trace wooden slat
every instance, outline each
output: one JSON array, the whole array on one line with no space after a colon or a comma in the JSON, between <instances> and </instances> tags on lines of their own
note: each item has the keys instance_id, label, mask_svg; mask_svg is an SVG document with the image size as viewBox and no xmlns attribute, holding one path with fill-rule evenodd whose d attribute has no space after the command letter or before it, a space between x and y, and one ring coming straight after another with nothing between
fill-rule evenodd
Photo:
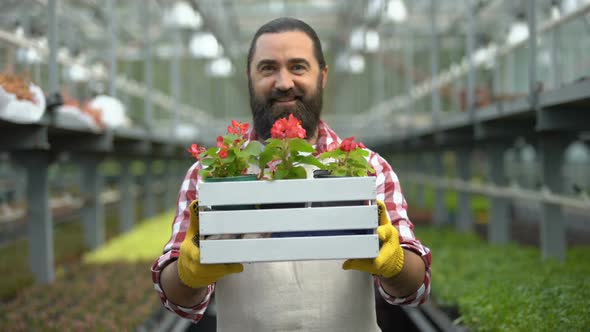
<instances>
[{"instance_id":1,"label":"wooden slat","mask_svg":"<svg viewBox=\"0 0 590 332\"><path fill-rule=\"evenodd\" d=\"M222 240L200 240L201 262L205 264L218 263L253 262L291 261L298 260L317 260L359 258L373 258L377 256L379 248L378 235L359 235L326 237L322 236L314 237L280 238L244 239Z\"/></svg>"},{"instance_id":2,"label":"wooden slat","mask_svg":"<svg viewBox=\"0 0 590 332\"><path fill-rule=\"evenodd\" d=\"M377 205L367 206L357 206L302 208L258 210L218 211L201 211L200 216L200 235L254 233L300 231L337 230L368 229L377 227Z\"/></svg>"},{"instance_id":3,"label":"wooden slat","mask_svg":"<svg viewBox=\"0 0 590 332\"><path fill-rule=\"evenodd\" d=\"M340 201L349 200L370 200L375 199L376 194L375 177L345 177L343 178L311 179L277 180L273 181L222 182L209 183L205 182L199 183L199 199L201 205L225 205L271 203L300 202Z\"/></svg>"}]
</instances>

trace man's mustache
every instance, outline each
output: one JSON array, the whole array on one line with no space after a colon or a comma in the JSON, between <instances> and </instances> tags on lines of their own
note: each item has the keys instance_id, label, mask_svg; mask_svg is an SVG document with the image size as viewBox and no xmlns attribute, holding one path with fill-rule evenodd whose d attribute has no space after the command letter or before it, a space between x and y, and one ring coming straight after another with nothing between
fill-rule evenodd
<instances>
[{"instance_id":1,"label":"man's mustache","mask_svg":"<svg viewBox=\"0 0 590 332\"><path fill-rule=\"evenodd\" d=\"M274 101L280 99L302 99L303 95L303 92L298 89L292 89L294 88L287 90L278 90L276 89L271 91L270 95L268 96L268 100L270 101Z\"/></svg>"}]
</instances>

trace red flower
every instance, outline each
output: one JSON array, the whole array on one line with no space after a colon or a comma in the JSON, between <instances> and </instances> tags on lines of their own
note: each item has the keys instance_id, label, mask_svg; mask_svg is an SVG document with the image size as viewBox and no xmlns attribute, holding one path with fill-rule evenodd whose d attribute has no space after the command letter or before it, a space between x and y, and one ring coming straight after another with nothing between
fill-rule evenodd
<instances>
[{"instance_id":1,"label":"red flower","mask_svg":"<svg viewBox=\"0 0 590 332\"><path fill-rule=\"evenodd\" d=\"M228 150L226 149L221 149L218 154L219 154L220 158L225 159L228 157Z\"/></svg>"},{"instance_id":2,"label":"red flower","mask_svg":"<svg viewBox=\"0 0 590 332\"><path fill-rule=\"evenodd\" d=\"M337 149L338 147L338 145L335 141L331 143L327 146L326 151L333 151Z\"/></svg>"},{"instance_id":3,"label":"red flower","mask_svg":"<svg viewBox=\"0 0 590 332\"><path fill-rule=\"evenodd\" d=\"M228 146L224 144L224 140L222 136L218 136L217 139L217 146L222 149L227 149L228 147Z\"/></svg>"},{"instance_id":4,"label":"red flower","mask_svg":"<svg viewBox=\"0 0 590 332\"><path fill-rule=\"evenodd\" d=\"M198 160L200 160L199 155L206 150L204 147L201 147L196 144L192 144L187 150L192 156Z\"/></svg>"},{"instance_id":5,"label":"red flower","mask_svg":"<svg viewBox=\"0 0 590 332\"><path fill-rule=\"evenodd\" d=\"M354 136L350 137L349 137L342 141L342 142L340 145L340 149L343 151L348 152L352 151L356 149L357 145L354 141Z\"/></svg>"},{"instance_id":6,"label":"red flower","mask_svg":"<svg viewBox=\"0 0 590 332\"><path fill-rule=\"evenodd\" d=\"M283 118L276 120L271 129L271 137L279 139L290 138L299 138L304 139L306 135L306 131L301 125L301 121L291 114L287 119Z\"/></svg>"},{"instance_id":7,"label":"red flower","mask_svg":"<svg viewBox=\"0 0 590 332\"><path fill-rule=\"evenodd\" d=\"M223 136L218 136L217 139L217 145L220 149L218 153L219 157L223 159L227 158L228 156L228 151L229 147L224 143L224 139Z\"/></svg>"},{"instance_id":8,"label":"red flower","mask_svg":"<svg viewBox=\"0 0 590 332\"><path fill-rule=\"evenodd\" d=\"M233 134L235 134L241 136L246 135L249 127L249 123L241 123L235 120L232 120L232 122L231 126L228 126L227 129L228 133Z\"/></svg>"}]
</instances>

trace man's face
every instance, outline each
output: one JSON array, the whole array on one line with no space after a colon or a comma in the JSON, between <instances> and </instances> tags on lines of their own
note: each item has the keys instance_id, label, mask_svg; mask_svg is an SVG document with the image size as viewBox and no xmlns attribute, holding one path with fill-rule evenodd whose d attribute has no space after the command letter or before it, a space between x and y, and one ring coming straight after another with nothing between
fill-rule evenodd
<instances>
[{"instance_id":1,"label":"man's face","mask_svg":"<svg viewBox=\"0 0 590 332\"><path fill-rule=\"evenodd\" d=\"M314 136L319 122L322 107L323 89L327 76L327 67L320 71L318 62L314 55L312 41L305 33L298 31L263 34L258 39L248 75L251 108L253 113L254 126L259 137L263 139L270 137L270 129L276 120L292 114L302 121L303 126L307 133L308 138Z\"/></svg>"}]
</instances>

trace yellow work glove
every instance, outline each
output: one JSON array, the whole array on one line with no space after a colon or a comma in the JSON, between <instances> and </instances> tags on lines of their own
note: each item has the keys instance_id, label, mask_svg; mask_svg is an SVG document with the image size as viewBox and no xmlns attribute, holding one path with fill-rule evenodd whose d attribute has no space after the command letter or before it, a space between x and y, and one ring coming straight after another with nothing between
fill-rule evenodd
<instances>
[{"instance_id":1,"label":"yellow work glove","mask_svg":"<svg viewBox=\"0 0 590 332\"><path fill-rule=\"evenodd\" d=\"M399 238L399 232L391 223L384 202L377 199L379 224L377 231L380 242L380 250L377 258L359 259L349 259L344 262L342 268L345 270L353 269L367 272L371 274L390 278L396 275L402 270L404 263L404 253L403 249L400 245Z\"/></svg>"},{"instance_id":2,"label":"yellow work glove","mask_svg":"<svg viewBox=\"0 0 590 332\"><path fill-rule=\"evenodd\" d=\"M200 264L199 237L199 230L198 201L196 200L189 205L190 213L190 223L185 238L182 243L180 249L180 254L177 265L178 273L181 280L184 284L192 288L196 288L205 287L213 283L224 276L233 273L238 273L243 271L243 265L238 263L224 264Z\"/></svg>"}]
</instances>

